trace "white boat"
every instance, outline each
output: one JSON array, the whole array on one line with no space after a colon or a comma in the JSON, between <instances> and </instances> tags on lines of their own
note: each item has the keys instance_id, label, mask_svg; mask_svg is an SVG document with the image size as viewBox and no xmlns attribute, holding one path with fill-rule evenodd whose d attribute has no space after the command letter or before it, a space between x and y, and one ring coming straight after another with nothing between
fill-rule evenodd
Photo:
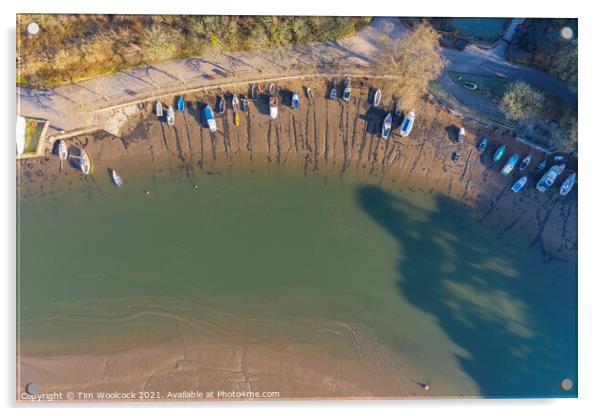
<instances>
[{"instance_id":1,"label":"white boat","mask_svg":"<svg viewBox=\"0 0 602 416\"><path fill-rule=\"evenodd\" d=\"M523 188L527 181L527 176L523 176L516 181L511 188L511 190L515 193L517 193Z\"/></svg>"},{"instance_id":2,"label":"white boat","mask_svg":"<svg viewBox=\"0 0 602 416\"><path fill-rule=\"evenodd\" d=\"M571 190L575 182L576 178L576 173L574 173L568 176L566 180L562 183L560 190L560 195L562 196L566 196Z\"/></svg>"},{"instance_id":3,"label":"white boat","mask_svg":"<svg viewBox=\"0 0 602 416\"><path fill-rule=\"evenodd\" d=\"M278 100L277 96L274 96L270 97L270 116L272 119L276 119L278 114Z\"/></svg>"},{"instance_id":4,"label":"white boat","mask_svg":"<svg viewBox=\"0 0 602 416\"><path fill-rule=\"evenodd\" d=\"M206 105L203 110L205 119L210 130L213 133L217 131L217 127L213 112L210 106Z\"/></svg>"},{"instance_id":5,"label":"white boat","mask_svg":"<svg viewBox=\"0 0 602 416\"><path fill-rule=\"evenodd\" d=\"M58 151L58 153L60 160L66 160L68 157L68 148L66 144L63 140L59 140Z\"/></svg>"},{"instance_id":6,"label":"white boat","mask_svg":"<svg viewBox=\"0 0 602 416\"><path fill-rule=\"evenodd\" d=\"M392 121L392 117L391 113L388 113L383 123L381 134L381 137L387 140L391 132Z\"/></svg>"},{"instance_id":7,"label":"white boat","mask_svg":"<svg viewBox=\"0 0 602 416\"><path fill-rule=\"evenodd\" d=\"M537 191L544 192L553 185L555 181L558 177L565 169L565 165L564 164L560 165L555 165L550 168L542 177L538 182L536 186Z\"/></svg>"},{"instance_id":8,"label":"white boat","mask_svg":"<svg viewBox=\"0 0 602 416\"><path fill-rule=\"evenodd\" d=\"M349 77L345 77L344 82L344 86L343 93L342 97L343 101L347 102L350 100L351 94L351 80Z\"/></svg>"},{"instance_id":9,"label":"white boat","mask_svg":"<svg viewBox=\"0 0 602 416\"><path fill-rule=\"evenodd\" d=\"M116 170L111 170L111 174L113 181L118 188L122 187L123 183L123 181L121 177Z\"/></svg>"},{"instance_id":10,"label":"white boat","mask_svg":"<svg viewBox=\"0 0 602 416\"><path fill-rule=\"evenodd\" d=\"M522 171L526 169L530 163L532 158L531 154L528 154L523 158L519 167L519 170Z\"/></svg>"},{"instance_id":11,"label":"white boat","mask_svg":"<svg viewBox=\"0 0 602 416\"><path fill-rule=\"evenodd\" d=\"M170 105L167 110L166 120L168 125L174 125L175 123L175 116L173 108Z\"/></svg>"},{"instance_id":12,"label":"white boat","mask_svg":"<svg viewBox=\"0 0 602 416\"><path fill-rule=\"evenodd\" d=\"M517 154L513 154L507 161L504 165L501 171L502 174L506 176L512 172L519 160L520 156Z\"/></svg>"},{"instance_id":13,"label":"white boat","mask_svg":"<svg viewBox=\"0 0 602 416\"><path fill-rule=\"evenodd\" d=\"M377 89L374 95L373 100L373 105L376 107L380 104L382 93L380 89Z\"/></svg>"},{"instance_id":14,"label":"white boat","mask_svg":"<svg viewBox=\"0 0 602 416\"><path fill-rule=\"evenodd\" d=\"M232 100L232 107L234 112L238 112L239 108L239 100L237 96L235 95L233 95Z\"/></svg>"},{"instance_id":15,"label":"white boat","mask_svg":"<svg viewBox=\"0 0 602 416\"><path fill-rule=\"evenodd\" d=\"M83 173L87 175L91 173L92 167L91 161L85 150L81 150L80 161L80 168L82 172Z\"/></svg>"},{"instance_id":16,"label":"white boat","mask_svg":"<svg viewBox=\"0 0 602 416\"><path fill-rule=\"evenodd\" d=\"M157 101L156 104L156 113L157 117L162 117L163 115L163 106L161 102L159 101Z\"/></svg>"},{"instance_id":17,"label":"white boat","mask_svg":"<svg viewBox=\"0 0 602 416\"><path fill-rule=\"evenodd\" d=\"M465 130L462 126L459 130L457 139L458 143L463 143L463 142L465 138Z\"/></svg>"},{"instance_id":18,"label":"white boat","mask_svg":"<svg viewBox=\"0 0 602 416\"><path fill-rule=\"evenodd\" d=\"M400 132L401 136L405 137L409 135L412 129L415 117L414 111L412 109L406 116L403 121L401 125Z\"/></svg>"}]
</instances>

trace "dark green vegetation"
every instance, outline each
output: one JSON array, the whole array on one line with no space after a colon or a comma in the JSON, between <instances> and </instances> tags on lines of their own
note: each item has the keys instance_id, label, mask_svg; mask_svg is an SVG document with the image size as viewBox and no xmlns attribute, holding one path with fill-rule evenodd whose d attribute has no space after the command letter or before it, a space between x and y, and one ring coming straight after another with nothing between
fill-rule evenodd
<instances>
[{"instance_id":1,"label":"dark green vegetation","mask_svg":"<svg viewBox=\"0 0 602 416\"><path fill-rule=\"evenodd\" d=\"M449 76L459 85L464 86L464 82L470 82L477 85L477 89L468 91L472 91L476 94L482 95L490 97L495 101L502 98L510 82L508 79L500 77L474 74L452 71L448 71Z\"/></svg>"},{"instance_id":2,"label":"dark green vegetation","mask_svg":"<svg viewBox=\"0 0 602 416\"><path fill-rule=\"evenodd\" d=\"M352 35L357 29L370 21L371 17L301 17L279 16L204 16L86 15L17 15L17 83L45 87L111 73L135 66L157 61L200 54L205 56L227 51L244 50L266 47L282 47L297 43L304 43L336 39ZM40 32L34 36L28 36L26 27L32 20L40 24Z\"/></svg>"},{"instance_id":3,"label":"dark green vegetation","mask_svg":"<svg viewBox=\"0 0 602 416\"><path fill-rule=\"evenodd\" d=\"M534 19L527 19L518 28L511 44L506 51L507 59L539 68L556 76L567 83L572 90L576 91L578 66L577 56L578 44L578 30L577 19ZM567 40L561 36L561 30L566 27L571 28L573 37Z\"/></svg>"}]
</instances>

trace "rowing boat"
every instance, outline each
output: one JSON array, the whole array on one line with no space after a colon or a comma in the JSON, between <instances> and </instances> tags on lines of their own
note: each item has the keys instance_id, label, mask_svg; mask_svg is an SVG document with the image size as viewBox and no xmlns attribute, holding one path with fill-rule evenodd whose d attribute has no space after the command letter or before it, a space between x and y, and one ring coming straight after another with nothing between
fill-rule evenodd
<instances>
[{"instance_id":1,"label":"rowing boat","mask_svg":"<svg viewBox=\"0 0 602 416\"><path fill-rule=\"evenodd\" d=\"M375 93L374 94L373 101L373 105L376 107L380 104L382 93L380 89L377 89Z\"/></svg>"},{"instance_id":2,"label":"rowing boat","mask_svg":"<svg viewBox=\"0 0 602 416\"><path fill-rule=\"evenodd\" d=\"M170 105L167 110L166 120L168 125L174 125L175 123L175 116L173 108Z\"/></svg>"},{"instance_id":3,"label":"rowing boat","mask_svg":"<svg viewBox=\"0 0 602 416\"><path fill-rule=\"evenodd\" d=\"M60 140L59 142L58 149L58 153L60 160L66 160L68 157L68 148L66 144L63 140Z\"/></svg>"},{"instance_id":4,"label":"rowing boat","mask_svg":"<svg viewBox=\"0 0 602 416\"><path fill-rule=\"evenodd\" d=\"M532 158L531 154L528 154L523 158L519 167L519 170L522 171L526 169L530 163Z\"/></svg>"},{"instance_id":5,"label":"rowing boat","mask_svg":"<svg viewBox=\"0 0 602 416\"><path fill-rule=\"evenodd\" d=\"M80 168L82 172L86 175L90 174L92 169L92 166L91 161L85 150L81 149L80 162Z\"/></svg>"},{"instance_id":6,"label":"rowing boat","mask_svg":"<svg viewBox=\"0 0 602 416\"><path fill-rule=\"evenodd\" d=\"M217 130L216 122L211 107L207 104L204 108L204 116L208 126L211 132L216 132Z\"/></svg>"},{"instance_id":7,"label":"rowing boat","mask_svg":"<svg viewBox=\"0 0 602 416\"><path fill-rule=\"evenodd\" d=\"M276 96L272 96L271 98L270 96L270 116L272 119L276 119L277 118L278 110L278 99Z\"/></svg>"},{"instance_id":8,"label":"rowing boat","mask_svg":"<svg viewBox=\"0 0 602 416\"><path fill-rule=\"evenodd\" d=\"M388 113L383 123L381 134L381 137L388 139L389 136L391 132L392 121L392 117L391 113Z\"/></svg>"},{"instance_id":9,"label":"rowing boat","mask_svg":"<svg viewBox=\"0 0 602 416\"><path fill-rule=\"evenodd\" d=\"M560 195L562 196L566 196L571 190L575 182L576 178L576 173L573 173L565 180L561 186L560 191Z\"/></svg>"},{"instance_id":10,"label":"rowing boat","mask_svg":"<svg viewBox=\"0 0 602 416\"><path fill-rule=\"evenodd\" d=\"M503 156L505 152L506 148L506 146L505 145L501 145L495 152L493 156L493 161L496 162L500 160Z\"/></svg>"},{"instance_id":11,"label":"rowing boat","mask_svg":"<svg viewBox=\"0 0 602 416\"><path fill-rule=\"evenodd\" d=\"M523 176L516 181L511 188L511 190L515 193L517 193L523 188L527 181L527 176Z\"/></svg>"},{"instance_id":12,"label":"rowing boat","mask_svg":"<svg viewBox=\"0 0 602 416\"><path fill-rule=\"evenodd\" d=\"M185 101L183 97L181 96L180 96L177 101L177 105L178 111L183 112L185 107Z\"/></svg>"},{"instance_id":13,"label":"rowing boat","mask_svg":"<svg viewBox=\"0 0 602 416\"><path fill-rule=\"evenodd\" d=\"M511 173L514 168L518 162L520 157L518 154L513 154L506 162L501 170L501 173L506 176Z\"/></svg>"},{"instance_id":14,"label":"rowing boat","mask_svg":"<svg viewBox=\"0 0 602 416\"><path fill-rule=\"evenodd\" d=\"M157 101L156 104L156 109L155 107L157 117L162 117L163 115L163 106L161 102L159 101Z\"/></svg>"},{"instance_id":15,"label":"rowing boat","mask_svg":"<svg viewBox=\"0 0 602 416\"><path fill-rule=\"evenodd\" d=\"M415 115L413 110L406 115L406 116L403 121L401 126L400 131L401 136L405 137L409 135L412 129L414 123Z\"/></svg>"},{"instance_id":16,"label":"rowing boat","mask_svg":"<svg viewBox=\"0 0 602 416\"><path fill-rule=\"evenodd\" d=\"M118 188L122 187L123 183L123 181L121 177L116 170L111 170L111 174L113 181Z\"/></svg>"},{"instance_id":17,"label":"rowing boat","mask_svg":"<svg viewBox=\"0 0 602 416\"><path fill-rule=\"evenodd\" d=\"M237 112L239 109L239 100L237 96L235 95L233 95L232 98L232 107L233 111Z\"/></svg>"},{"instance_id":18,"label":"rowing boat","mask_svg":"<svg viewBox=\"0 0 602 416\"><path fill-rule=\"evenodd\" d=\"M248 100L247 96L245 95L243 95L241 99L241 110L246 113L247 113L249 109Z\"/></svg>"}]
</instances>

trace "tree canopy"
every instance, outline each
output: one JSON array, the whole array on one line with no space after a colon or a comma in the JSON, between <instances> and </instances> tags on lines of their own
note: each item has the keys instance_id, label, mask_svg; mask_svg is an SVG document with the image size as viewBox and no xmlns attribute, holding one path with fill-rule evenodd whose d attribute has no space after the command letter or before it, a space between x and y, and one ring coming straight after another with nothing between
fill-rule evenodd
<instances>
[{"instance_id":1,"label":"tree canopy","mask_svg":"<svg viewBox=\"0 0 602 416\"><path fill-rule=\"evenodd\" d=\"M503 96L500 108L507 118L515 120L526 120L531 119L540 114L542 107L542 98L540 94L525 82L521 80L516 80L510 84Z\"/></svg>"}]
</instances>

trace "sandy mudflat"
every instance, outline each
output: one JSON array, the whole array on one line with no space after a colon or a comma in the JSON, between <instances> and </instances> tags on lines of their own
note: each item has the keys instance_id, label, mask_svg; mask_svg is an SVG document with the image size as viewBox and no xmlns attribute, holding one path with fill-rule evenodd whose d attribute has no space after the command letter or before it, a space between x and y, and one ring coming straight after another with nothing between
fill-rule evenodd
<instances>
[{"instance_id":1,"label":"sandy mudflat","mask_svg":"<svg viewBox=\"0 0 602 416\"><path fill-rule=\"evenodd\" d=\"M51 199L70 193L77 195L103 190L111 186L106 168L116 169L125 176L167 174L191 178L193 174L210 173L218 166L268 167L273 170L294 169L309 175L328 175L361 177L390 188L407 187L445 194L472 207L481 222L500 235L514 236L515 243L548 261L560 262L575 261L577 253L577 187L565 199L558 195L558 184L543 195L533 188L542 173L534 170L543 156L534 150L527 188L517 195L508 189L519 176L518 169L507 178L498 173L503 162L491 163L491 154L501 143L508 146L504 160L513 153L527 154L527 147L513 138L511 131L464 122L425 97L415 108L417 118L411 137L402 139L397 133L386 141L379 136L384 110L371 110L367 102L371 82L354 81L353 99L349 103L325 100L326 84L307 81L315 91L311 102L302 94L300 108L294 111L288 107L288 93L284 90L278 120L269 120L266 97L259 103L251 103L249 116L241 114L240 126L235 127L231 108L217 120L218 132L212 135L201 120L198 102L215 104L214 94L187 96L186 112L176 114L176 126L170 127L156 119L150 102L136 115L130 116L121 139L102 132L68 140L71 145L85 148L94 162L94 175L85 177L71 165L60 171L58 157L52 156L18 162L20 196L23 204L33 204L39 196ZM356 328L344 326L329 329L351 352L343 356L328 347L287 338L251 341L228 337L218 332L188 331L185 338L170 338L161 343L105 354L101 353L37 356L25 354L19 357L20 381L34 379L45 388L60 391L88 391L139 390L164 392L190 389L209 390L279 391L282 398L341 397L403 397L426 394L418 384L399 369L371 360L371 353L382 357L384 348L365 331L358 339ZM454 142L455 127L464 125L468 136L462 146ZM487 135L490 144L482 156L474 144ZM301 80L280 86L301 92ZM572 160L560 180L577 167ZM391 98L384 89L383 104L390 106ZM457 151L462 156L459 162L452 161L451 155ZM401 120L395 120L396 132ZM450 387L449 394L459 394Z\"/></svg>"}]
</instances>

